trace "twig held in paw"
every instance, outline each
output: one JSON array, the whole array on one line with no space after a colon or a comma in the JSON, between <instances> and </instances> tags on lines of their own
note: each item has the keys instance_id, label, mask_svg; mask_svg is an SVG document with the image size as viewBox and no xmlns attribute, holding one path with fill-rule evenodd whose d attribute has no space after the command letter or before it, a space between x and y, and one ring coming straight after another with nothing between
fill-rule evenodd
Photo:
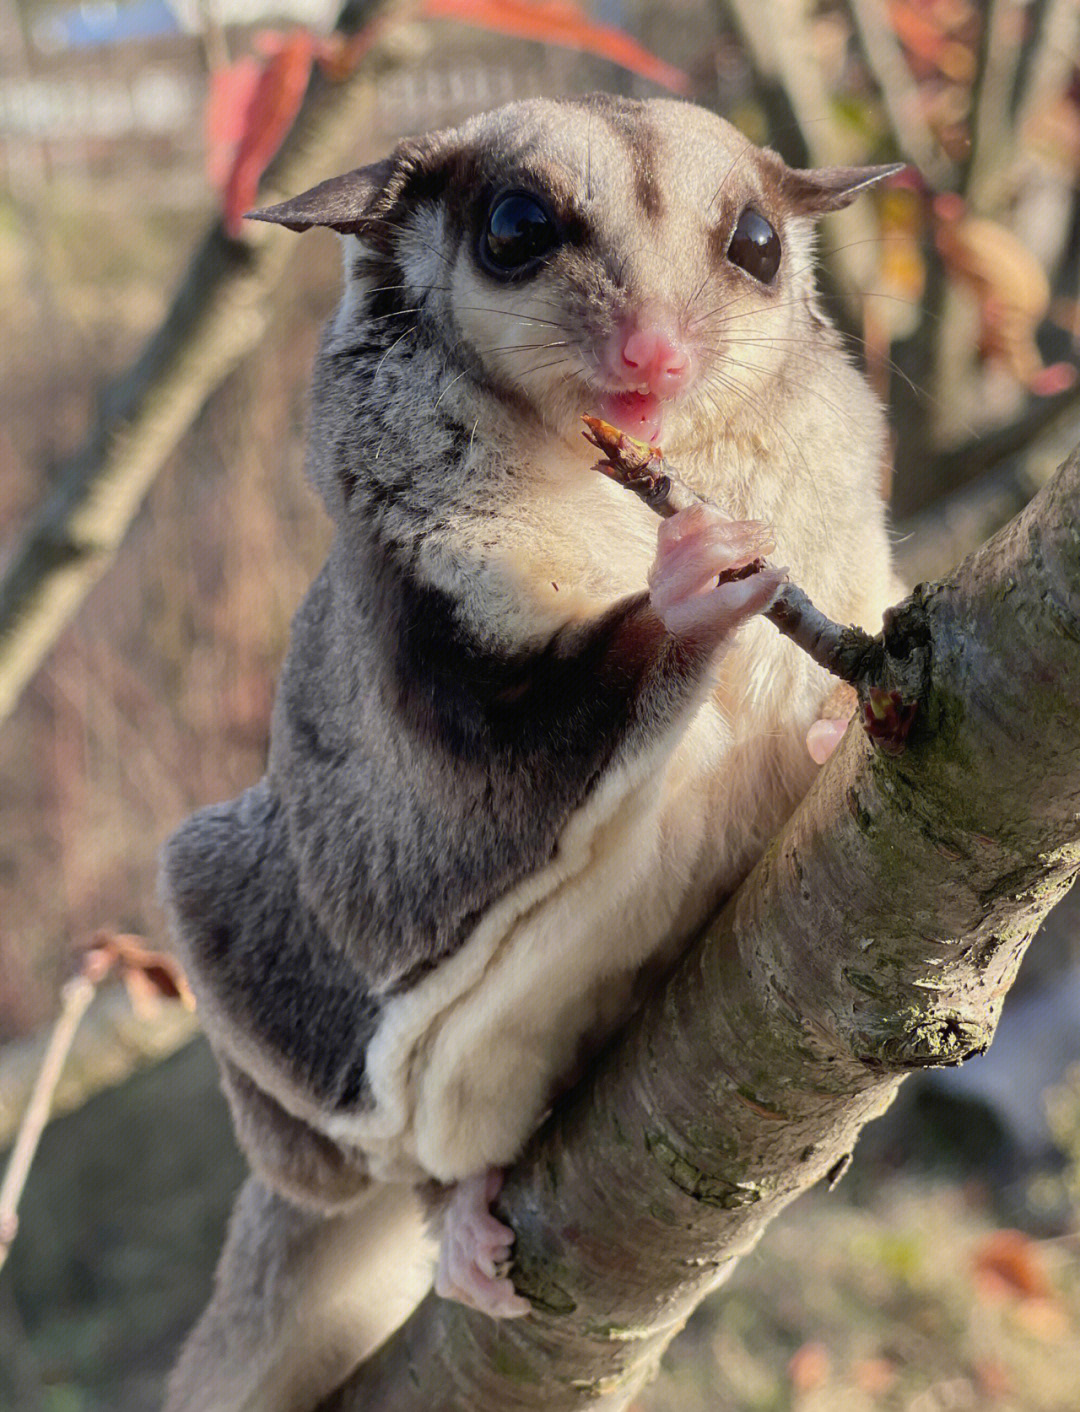
<instances>
[{"instance_id":1,"label":"twig held in paw","mask_svg":"<svg viewBox=\"0 0 1080 1412\"><path fill-rule=\"evenodd\" d=\"M898 692L884 689L879 681L884 658L883 641L856 626L837 624L817 608L802 588L787 580L763 615L822 667L859 690L866 733L878 748L889 754L902 754L918 703L904 701ZM584 436L604 454L595 468L632 492L661 517L668 518L693 505L709 502L679 479L659 447L633 437L600 418L586 415ZM745 577L764 568L767 562L760 557L727 577Z\"/></svg>"}]
</instances>

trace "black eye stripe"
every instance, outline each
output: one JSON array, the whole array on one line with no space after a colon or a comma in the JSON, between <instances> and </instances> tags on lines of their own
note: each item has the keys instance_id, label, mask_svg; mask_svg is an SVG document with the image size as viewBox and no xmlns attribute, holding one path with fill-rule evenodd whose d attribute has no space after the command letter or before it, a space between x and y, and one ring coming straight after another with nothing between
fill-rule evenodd
<instances>
[{"instance_id":1,"label":"black eye stripe","mask_svg":"<svg viewBox=\"0 0 1080 1412\"><path fill-rule=\"evenodd\" d=\"M779 236L771 224L758 212L747 206L739 217L727 248L726 257L730 263L743 270L764 285L771 284L779 269L782 252Z\"/></svg>"},{"instance_id":2,"label":"black eye stripe","mask_svg":"<svg viewBox=\"0 0 1080 1412\"><path fill-rule=\"evenodd\" d=\"M481 230L478 248L479 262L487 273L501 280L522 278L536 271L545 257L562 244L565 238L562 228L544 199L530 191L516 190L502 193L493 200Z\"/></svg>"}]
</instances>

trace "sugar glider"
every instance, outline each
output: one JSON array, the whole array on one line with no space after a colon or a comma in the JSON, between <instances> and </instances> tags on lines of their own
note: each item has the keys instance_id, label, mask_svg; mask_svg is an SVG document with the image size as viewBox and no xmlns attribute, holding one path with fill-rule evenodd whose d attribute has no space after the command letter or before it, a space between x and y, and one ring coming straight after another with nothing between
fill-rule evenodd
<instances>
[{"instance_id":1,"label":"sugar glider","mask_svg":"<svg viewBox=\"0 0 1080 1412\"><path fill-rule=\"evenodd\" d=\"M513 1235L486 1210L501 1177L565 1081L631 1008L642 967L667 960L743 877L816 770L805 741L831 687L821 670L761 618L783 570L717 583L773 540L776 559L831 617L877 629L892 583L880 484L884 415L818 303L812 275L814 219L846 205L892 168L795 170L699 106L598 96L519 103L399 145L392 155L258 214L296 230L328 226L343 236L345 288L315 363L308 470L337 529L329 559L298 611L274 709L267 775L238 799L198 811L167 843L163 870L166 905L254 1177L241 1197L212 1303L173 1376L170 1409L304 1408L356 1361L363 1262L388 1194L435 1182L447 1191L437 1288L497 1316L529 1311L500 1269ZM690 485L712 501L660 524L637 499L594 472L580 421L587 412L665 447Z\"/></svg>"}]
</instances>

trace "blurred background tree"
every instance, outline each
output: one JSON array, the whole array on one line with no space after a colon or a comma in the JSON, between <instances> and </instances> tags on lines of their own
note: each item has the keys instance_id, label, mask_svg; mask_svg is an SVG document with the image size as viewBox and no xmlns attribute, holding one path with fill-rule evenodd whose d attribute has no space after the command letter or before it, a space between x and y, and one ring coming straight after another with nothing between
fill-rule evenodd
<instances>
[{"instance_id":1,"label":"blurred background tree","mask_svg":"<svg viewBox=\"0 0 1080 1412\"><path fill-rule=\"evenodd\" d=\"M158 842L196 805L238 792L261 773L274 682L292 610L325 553L328 527L301 477L305 390L315 338L338 293L336 242L313 236L299 259L289 236L238 227L237 211L383 153L401 133L445 125L514 97L604 89L642 96L675 90L716 109L796 164L909 160L912 170L828 223L821 243L826 304L894 415L896 467L891 489L900 566L911 581L943 570L1013 514L1080 438L1080 69L1080 0L772 0L597 0L430 0L425 4L350 4L340 19L326 0L138 0L93 10L34 0L0 0L0 305L5 353L0 395L0 849L0 1147L9 1140L37 1043L75 949L102 924L161 940L153 880ZM1076 1259L1075 1082L1063 1073L1080 1055L1080 985L1074 904L1065 902L1034 947L991 1055L940 1081L921 1082L868 1137L837 1196L814 1196L786 1217L669 1355L670 1369L642 1405L650 1409L1075 1408L1080 1380L1080 1279ZM21 1235L0 1281L0 1408L150 1409L179 1337L202 1303L239 1166L206 1052L198 1041L84 1104L85 1093L190 1033L150 1018L141 1039L119 1034L121 1001L102 996L74 1066L65 1116L52 1126L26 1198ZM1025 1230L1002 1244L1001 1224Z\"/></svg>"}]
</instances>

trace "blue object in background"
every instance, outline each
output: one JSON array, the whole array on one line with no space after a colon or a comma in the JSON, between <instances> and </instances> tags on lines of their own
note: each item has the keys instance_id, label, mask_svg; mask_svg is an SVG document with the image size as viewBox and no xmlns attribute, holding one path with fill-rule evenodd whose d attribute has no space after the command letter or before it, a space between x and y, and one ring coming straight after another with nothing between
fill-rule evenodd
<instances>
[{"instance_id":1,"label":"blue object in background","mask_svg":"<svg viewBox=\"0 0 1080 1412\"><path fill-rule=\"evenodd\" d=\"M34 40L41 49L48 51L89 48L179 34L184 29L167 0L137 0L121 5L104 0L104 3L87 3L70 10L59 10L43 15L33 26Z\"/></svg>"}]
</instances>

